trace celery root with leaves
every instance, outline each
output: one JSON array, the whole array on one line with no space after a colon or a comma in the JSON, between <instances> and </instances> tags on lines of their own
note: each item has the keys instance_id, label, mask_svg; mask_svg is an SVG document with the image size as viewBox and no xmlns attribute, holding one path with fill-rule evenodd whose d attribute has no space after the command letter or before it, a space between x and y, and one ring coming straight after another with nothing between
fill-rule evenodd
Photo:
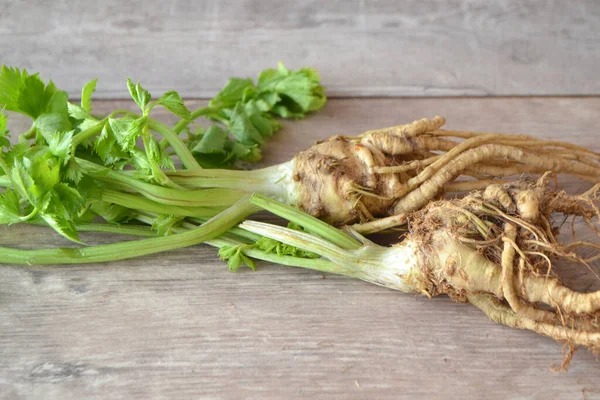
<instances>
[{"instance_id":1,"label":"celery root with leaves","mask_svg":"<svg viewBox=\"0 0 600 400\"><path fill-rule=\"evenodd\" d=\"M25 71L3 67L0 73L0 104L7 110L23 113L33 119L31 130L19 136L19 143L13 146L4 138L1 185L9 188L3 199L3 223L44 222L71 240L78 240L74 223L99 217L110 223L124 223L140 212L161 214L154 225L163 232L183 219L211 217L249 192L259 192L299 208L330 223L338 225L351 224L361 233L369 233L404 224L407 213L417 210L444 193L468 191L503 182L504 176L517 176L524 173L541 174L547 171L570 174L587 181L596 182L600 179L600 154L572 144L538 139L529 136L442 130L444 118L422 119L410 124L368 131L356 137L335 136L316 144L287 162L262 169L249 171L231 170L240 161L258 161L261 156L261 145L282 126L277 118L299 118L325 104L324 90L315 71L307 68L292 72L282 65L275 69L264 70L257 80L234 78L204 107L190 112L176 92L171 90L152 102L150 94L138 83L126 81L131 95L141 112L117 110L102 118L92 113L91 98L96 80L83 87L80 105L69 103L65 93ZM151 117L151 110L161 105L182 119L171 128ZM208 129L191 129L190 124L200 116L214 122ZM476 180L456 182L462 175Z\"/></svg>"},{"instance_id":2,"label":"celery root with leaves","mask_svg":"<svg viewBox=\"0 0 600 400\"><path fill-rule=\"evenodd\" d=\"M444 130L445 119L438 116L431 119L421 119L409 124L368 131L354 137L338 135L317 143L287 162L257 171L183 170L166 173L175 183L190 188L209 187L242 188L263 193L300 208L312 215L336 225L354 224L354 228L363 233L373 233L405 223L407 214L420 209L429 202L447 193L468 192L472 190L485 189L488 185L505 183L507 177L517 177L524 174L541 175L547 171L568 174L591 183L600 182L600 153L569 143L539 139L527 135ZM471 179L458 181L459 176Z\"/></svg>"},{"instance_id":3,"label":"celery root with leaves","mask_svg":"<svg viewBox=\"0 0 600 400\"><path fill-rule=\"evenodd\" d=\"M340 230L299 210L260 194L249 195L200 226L185 222L173 227L170 235L158 238L158 232L147 226L108 229L104 231L150 237L125 242L73 249L23 250L0 249L4 262L36 264L86 263L123 259L170 250L204 242L219 248L219 254L234 272L243 264L255 270L254 259L351 277L396 290L429 296L447 295L457 302L473 304L494 321L514 328L531 330L566 344L569 349L560 368L567 367L575 350L581 346L597 353L600 349L600 325L597 320L600 309L600 291L585 293L572 290L561 282L554 269L555 263L560 260L586 265L599 256L584 258L575 251L584 247L600 248L598 244L579 241L564 243L557 238L560 227L554 220L555 216L581 218L598 232L597 222L591 222L600 214L596 196L597 187L583 195L571 196L551 189L548 184L550 176L546 174L536 182L522 181L501 185L491 185L484 191L475 191L461 199L433 201L421 210L410 213L407 233L399 243L390 247L382 247L370 241L351 228ZM290 221L288 228L245 219L259 210L267 210ZM83 230L103 231L90 223L82 226ZM139 221L151 223L153 217L141 215Z\"/></svg>"},{"instance_id":4,"label":"celery root with leaves","mask_svg":"<svg viewBox=\"0 0 600 400\"><path fill-rule=\"evenodd\" d=\"M587 181L598 182L600 155L569 143L545 141L522 135L483 134L442 130L443 118L424 119L407 125L366 132L357 137L334 136L297 155L292 161L257 171L226 170L240 161L258 161L262 143L282 126L276 118L298 118L325 105L324 91L314 70L291 71L281 66L261 73L256 84L249 79L232 79L207 106L191 112L176 92L170 91L153 101L148 91L128 80L128 88L140 111L115 110L107 116L94 115L90 101L96 81L84 85L80 105L69 102L65 93L25 71L3 67L0 76L0 163L1 171L0 224L30 223L49 226L71 241L80 242L79 232L91 231L147 237L104 245L70 248L19 250L0 247L1 262L20 264L75 264L121 260L203 243L219 247L219 253L233 271L243 265L254 268L254 259L349 276L398 290L431 296L445 294L460 302L471 302L494 321L516 328L529 329L568 344L571 350L579 346L600 350L599 292L581 293L567 288L555 275L553 265L560 259L586 264L598 257L584 258L575 251L583 247L599 248L597 244L579 241L560 243L554 215L581 218L598 233L596 188L575 197L549 189L547 173L537 182L502 183L503 176L550 171L568 173ZM360 234L408 222L406 236L396 245L387 248L374 244ZM32 128L9 141L6 110L31 116ZM291 221L288 228L245 220L249 215L264 209ZM162 106L182 119L171 128L151 117L152 108ZM462 199L431 201L442 192L474 191ZM191 123L201 116L215 123L207 129L190 129ZM363 222L342 231L313 216L337 224ZM454 182L459 175L473 176L475 181Z\"/></svg>"}]
</instances>

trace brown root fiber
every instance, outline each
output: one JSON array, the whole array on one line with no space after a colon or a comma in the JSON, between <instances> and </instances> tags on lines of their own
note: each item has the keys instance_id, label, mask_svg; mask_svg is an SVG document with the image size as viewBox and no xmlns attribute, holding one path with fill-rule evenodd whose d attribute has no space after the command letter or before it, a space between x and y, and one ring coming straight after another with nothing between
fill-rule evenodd
<instances>
[{"instance_id":1,"label":"brown root fiber","mask_svg":"<svg viewBox=\"0 0 600 400\"><path fill-rule=\"evenodd\" d=\"M538 139L524 135L447 131L440 129L445 122L442 117L415 121L411 124L369 131L355 138L336 136L315 145L295 157L294 174L298 196L297 205L307 212L336 225L370 222L372 220L418 210L445 192L468 191L484 187L485 183L496 178L526 174L541 174L547 171L569 174L585 181L600 182L600 154L572 144ZM480 183L454 182L461 174L476 177Z\"/></svg>"},{"instance_id":2,"label":"brown root fiber","mask_svg":"<svg viewBox=\"0 0 600 400\"><path fill-rule=\"evenodd\" d=\"M600 210L596 207L595 192L579 196L569 196L548 188L548 174L536 182L524 181L488 187L485 191L476 191L461 199L433 201L421 210L409 214L408 239L414 241L421 252L420 257L422 284L418 291L426 291L429 295L446 294L459 302L471 302L494 321L514 328L528 329L569 345L568 362L575 346L585 347L595 352L600 352L600 291L585 293L573 290L563 284L555 272L553 264L562 259L587 265L574 249L585 246L600 250L600 246L580 241L563 245L555 237L560 229L552 221L557 212L566 216L582 217L590 222L600 217Z\"/></svg>"}]
</instances>

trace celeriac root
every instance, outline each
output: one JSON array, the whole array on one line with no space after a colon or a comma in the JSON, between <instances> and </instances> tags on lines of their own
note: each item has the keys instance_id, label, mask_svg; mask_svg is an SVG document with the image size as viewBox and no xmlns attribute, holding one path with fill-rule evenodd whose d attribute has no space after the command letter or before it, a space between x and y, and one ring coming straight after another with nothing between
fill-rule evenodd
<instances>
[{"instance_id":1,"label":"celeriac root","mask_svg":"<svg viewBox=\"0 0 600 400\"><path fill-rule=\"evenodd\" d=\"M564 244L556 239L560 228L553 219L558 214L560 219L567 217L581 218L599 234L600 210L595 197L600 185L582 195L572 196L550 189L549 182L553 175L548 172L535 182L522 180L510 183L489 185L485 190L475 191L460 199L431 201L421 210L384 218L358 225L366 233L394 223L406 222L406 230L402 241L391 247L382 247L366 240L358 249L345 250L328 242L325 237L249 221L242 224L243 229L316 253L332 264L339 266L339 273L398 290L433 296L445 294L457 302L472 303L494 321L511 327L530 330L564 343L568 348L561 368L566 368L576 347L585 347L596 353L600 353L600 290L588 293L576 291L562 284L555 270L556 261L564 260L588 266L586 260L574 251L583 247L600 250L600 245L579 240ZM356 229L346 228L356 237L360 237Z\"/></svg>"},{"instance_id":2,"label":"celeriac root","mask_svg":"<svg viewBox=\"0 0 600 400\"><path fill-rule=\"evenodd\" d=\"M589 222L600 216L599 210L595 203L595 192L573 197L547 188L549 175L545 175L536 183L526 182L490 186L484 191L474 192L462 199L434 201L423 209L408 216L410 235L406 238L415 242L420 250L422 275L416 292L425 292L429 295L447 294L458 302L472 302L494 321L511 327L531 330L567 344L571 347L583 346L595 352L600 352L600 291L585 293L575 291L562 284L553 268L555 261L562 259L587 264L573 249L583 246L599 248L596 244L581 241L563 245L556 240L557 229L551 223L553 213L582 217ZM573 351L569 351L562 367L567 367Z\"/></svg>"},{"instance_id":3,"label":"celeriac root","mask_svg":"<svg viewBox=\"0 0 600 400\"><path fill-rule=\"evenodd\" d=\"M369 222L375 219L416 211L444 193L475 190L483 188L494 179L525 174L541 174L547 171L570 174L585 181L600 182L600 154L569 143L541 140L529 136L491 133L480 133L442 130L444 118L418 120L411 124L369 131L356 138L336 136L315 145L295 157L293 178L296 184L297 194L296 202L303 210L328 222L340 225ZM461 175L474 176L477 181L454 182ZM389 223L380 225L389 228ZM451 138L463 140L459 142Z\"/></svg>"}]
</instances>

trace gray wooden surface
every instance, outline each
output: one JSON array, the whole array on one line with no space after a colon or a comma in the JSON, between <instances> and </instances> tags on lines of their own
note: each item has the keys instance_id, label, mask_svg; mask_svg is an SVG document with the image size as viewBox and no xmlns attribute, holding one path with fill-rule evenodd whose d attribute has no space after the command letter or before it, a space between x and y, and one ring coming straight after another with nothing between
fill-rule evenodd
<instances>
[{"instance_id":1,"label":"gray wooden surface","mask_svg":"<svg viewBox=\"0 0 600 400\"><path fill-rule=\"evenodd\" d=\"M314 66L320 70L331 94L337 96L541 95L600 94L600 81L597 77L600 53L600 2L596 0L501 0L492 2L484 0L380 0L308 0L178 0L92 1L2 0L0 7L0 62L29 68L55 80L61 87L76 95L84 83L95 77L99 78L98 94L106 98L122 98L126 95L125 76L141 81L152 91L157 92L175 88L187 97L201 98L215 93L229 76L251 76L281 60L291 67Z\"/></svg>"},{"instance_id":2,"label":"gray wooden surface","mask_svg":"<svg viewBox=\"0 0 600 400\"><path fill-rule=\"evenodd\" d=\"M347 278L261 263L257 272L230 273L211 247L202 245L124 262L69 267L19 266L0 265L0 399L43 398L71 399L188 398L315 398L406 399L418 397L446 399L600 399L600 363L587 351L577 352L568 373L554 373L548 368L561 360L561 345L535 334L496 326L472 306L456 304L444 297L433 299L399 293ZM366 129L390 125L436 114L447 116L448 128L528 133L541 137L567 139L599 151L597 120L600 98L495 98L486 99L358 99L332 100L321 113L286 126L267 148L267 164L285 160L317 139L338 133L354 134ZM22 248L64 245L65 241L41 228L16 226L3 230L2 245ZM580 288L600 285L585 269L568 269L568 278ZM98 112L124 106L121 102L95 102ZM104 243L115 239L100 234L85 236L88 243ZM563 182L569 190L582 190L584 186L571 180Z\"/></svg>"},{"instance_id":3,"label":"gray wooden surface","mask_svg":"<svg viewBox=\"0 0 600 400\"><path fill-rule=\"evenodd\" d=\"M456 304L445 298L428 299L406 295L345 278L261 263L258 272L229 273L212 248L203 245L130 261L74 267L19 267L0 264L0 399L41 398L216 398L437 398L600 399L599 364L591 353L578 352L568 373L551 373L549 366L561 360L560 345L536 335L495 325L473 307ZM98 76L97 98L126 99L125 77L140 81L155 94L174 88L188 98L205 98L215 93L229 76L250 76L283 60L291 69L309 65L319 69L330 96L393 98L331 100L321 113L290 124L266 147L264 165L288 159L318 139L339 133L355 133L437 114L446 116L449 128L529 133L540 137L566 139L600 151L597 123L600 97L398 99L393 96L599 95L600 35L600 2L595 0L471 1L414 0L348 1L241 0L171 1L33 1L3 0L0 5L0 62L40 72L76 97L84 83ZM64 240L42 228L17 226L2 229L2 245L24 248L67 245ZM600 282L586 270L565 268L565 277L577 288L600 287ZM97 112L131 106L131 102L107 101L94 103ZM86 235L86 242L97 244L114 240L109 235ZM566 179L561 184L570 191L580 191L588 186ZM28 128L22 118L11 122L15 131Z\"/></svg>"}]
</instances>

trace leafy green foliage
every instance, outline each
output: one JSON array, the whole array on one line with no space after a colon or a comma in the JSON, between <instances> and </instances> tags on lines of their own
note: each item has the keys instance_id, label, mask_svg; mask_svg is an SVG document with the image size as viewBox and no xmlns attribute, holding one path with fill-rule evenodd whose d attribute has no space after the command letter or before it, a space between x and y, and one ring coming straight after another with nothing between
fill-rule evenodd
<instances>
[{"instance_id":1,"label":"leafy green foliage","mask_svg":"<svg viewBox=\"0 0 600 400\"><path fill-rule=\"evenodd\" d=\"M243 252L244 249L251 247L251 245L239 245L235 246L225 246L220 248L218 253L221 260L227 261L227 264L231 272L235 272L243 265L255 270L256 266L254 262L250 257L246 256Z\"/></svg>"},{"instance_id":2,"label":"leafy green foliage","mask_svg":"<svg viewBox=\"0 0 600 400\"><path fill-rule=\"evenodd\" d=\"M109 118L108 123L118 144L120 145L122 150L129 153L135 146L137 140L141 133L141 130L147 121L147 117L146 116L135 119L129 117L117 118Z\"/></svg>"},{"instance_id":3,"label":"leafy green foliage","mask_svg":"<svg viewBox=\"0 0 600 400\"><path fill-rule=\"evenodd\" d=\"M256 162L261 159L261 145L283 126L275 117L292 118L300 118L309 112L319 110L325 103L324 88L320 85L318 72L307 68L296 71L289 71L282 63L278 68L265 70L259 76L257 85L251 79L231 78L223 89L211 100L205 113L208 118L223 123L227 128L227 135L236 140L221 140L222 147L218 148L213 144L208 152L206 144L199 145L210 130L197 132L189 137L188 146L200 164L206 168L233 167L236 161Z\"/></svg>"},{"instance_id":4,"label":"leafy green foliage","mask_svg":"<svg viewBox=\"0 0 600 400\"><path fill-rule=\"evenodd\" d=\"M49 150L52 154L60 159L64 160L65 163L69 161L74 131L63 132L58 129L50 134L46 139L48 146Z\"/></svg>"},{"instance_id":5,"label":"leafy green foliage","mask_svg":"<svg viewBox=\"0 0 600 400\"><path fill-rule=\"evenodd\" d=\"M94 213L108 222L117 224L124 223L132 219L133 216L131 212L128 208L122 206L101 201L93 202L90 206L90 208Z\"/></svg>"},{"instance_id":6,"label":"leafy green foliage","mask_svg":"<svg viewBox=\"0 0 600 400\"><path fill-rule=\"evenodd\" d=\"M81 102L81 108L89 114L92 110L91 96L95 90L97 82L97 78L85 84L82 89Z\"/></svg>"},{"instance_id":7,"label":"leafy green foliage","mask_svg":"<svg viewBox=\"0 0 600 400\"><path fill-rule=\"evenodd\" d=\"M8 147L10 146L10 142L8 136L9 136L9 132L7 129L7 123L8 117L5 113L3 108L0 111L0 150L4 147ZM1 170L0 173L1 175Z\"/></svg>"},{"instance_id":8,"label":"leafy green foliage","mask_svg":"<svg viewBox=\"0 0 600 400\"><path fill-rule=\"evenodd\" d=\"M138 82L134 83L128 77L127 84L130 95L141 111L136 113L118 110L103 118L92 114L92 96L96 89L97 79L83 85L80 104L70 103L65 92L57 89L51 81L46 84L38 76L22 69L3 66L0 70L0 184L0 225L27 222L44 223L69 240L81 243L76 228L78 224L100 219L112 224L131 224L142 215L146 218L149 214L135 208L140 205L131 199L128 207L104 201L108 190L136 193L160 204L173 204L173 198L184 207L187 189L176 186L163 169L175 169L174 156L178 156L186 166L194 165L193 156L202 167L234 167L238 161L254 162L261 159L261 147L282 125L278 118L298 118L323 106L325 100L323 88L315 71L308 69L290 71L281 64L277 69L263 71L255 84L252 79L232 78L207 106L191 112L177 92L170 90L152 102L150 93ZM264 238L255 243L225 248L220 252L234 271L243 265L255 269L254 262L244 254L244 249L258 249L265 252L296 257L313 257L313 254ZM18 144L10 144L5 110L28 115L33 121L32 128L18 137ZM179 216L158 215L153 217L152 229L160 235L169 235L179 228L185 219ZM172 131L149 116L154 106L161 106L181 119ZM197 128L192 134L187 126L201 115L213 123L208 129ZM182 130L188 133L185 144L176 134ZM111 180L116 174L127 179ZM164 137L160 142L157 133Z\"/></svg>"},{"instance_id":9,"label":"leafy green foliage","mask_svg":"<svg viewBox=\"0 0 600 400\"><path fill-rule=\"evenodd\" d=\"M13 183L15 192L28 201L29 205L33 208L31 215L38 216L63 236L72 241L79 242L79 238L75 228L75 223L78 213L82 211L85 204L85 200L78 190L61 181L60 160L51 156L48 151L45 156L38 156L31 158L25 156L13 161L10 175Z\"/></svg>"},{"instance_id":10,"label":"leafy green foliage","mask_svg":"<svg viewBox=\"0 0 600 400\"><path fill-rule=\"evenodd\" d=\"M266 237L264 237L255 242L255 247L267 253L274 253L280 256L291 256L301 258L307 258L311 259L320 257L318 254L300 249ZM300 225L290 222L287 227L291 229L303 232L305 231Z\"/></svg>"},{"instance_id":11,"label":"leafy green foliage","mask_svg":"<svg viewBox=\"0 0 600 400\"><path fill-rule=\"evenodd\" d=\"M169 235L173 233L173 229L179 226L184 219L183 217L167 215L160 215L153 221L152 228L157 231L158 235L163 236Z\"/></svg>"},{"instance_id":12,"label":"leafy green foliage","mask_svg":"<svg viewBox=\"0 0 600 400\"><path fill-rule=\"evenodd\" d=\"M143 111L145 111L146 107L149 103L151 99L150 93L142 87L140 83L133 84L130 78L127 78L127 86L130 94L132 98L140 108Z\"/></svg>"},{"instance_id":13,"label":"leafy green foliage","mask_svg":"<svg viewBox=\"0 0 600 400\"><path fill-rule=\"evenodd\" d=\"M178 93L174 91L168 91L155 102L160 105L161 105L174 114L178 116L183 119L187 120L191 118L191 113L184 103L182 99Z\"/></svg>"},{"instance_id":14,"label":"leafy green foliage","mask_svg":"<svg viewBox=\"0 0 600 400\"><path fill-rule=\"evenodd\" d=\"M14 111L27 115L34 119L45 113L57 113L66 114L66 108L67 94L57 89L51 80L47 85L39 78L38 74L30 75L25 69L21 70L17 68L10 68L3 65L0 71L0 105L4 106L7 110Z\"/></svg>"},{"instance_id":15,"label":"leafy green foliage","mask_svg":"<svg viewBox=\"0 0 600 400\"><path fill-rule=\"evenodd\" d=\"M244 244L233 246L224 246L219 249L219 255L222 260L227 261L230 270L235 272L243 265L255 270L256 268L254 261L244 254L244 250L255 249L260 250L267 254L272 253L281 256L286 256L309 259L320 258L318 254L301 249L278 241L267 237L263 237L252 244ZM304 229L299 225L290 222L287 228L304 232Z\"/></svg>"},{"instance_id":16,"label":"leafy green foliage","mask_svg":"<svg viewBox=\"0 0 600 400\"><path fill-rule=\"evenodd\" d=\"M35 125L39 133L47 140L47 138L52 136L55 132L60 131L67 131L71 129L71 124L69 120L68 115L64 114L56 113L45 113L47 114L42 114L35 120Z\"/></svg>"},{"instance_id":17,"label":"leafy green foliage","mask_svg":"<svg viewBox=\"0 0 600 400\"><path fill-rule=\"evenodd\" d=\"M11 224L20 222L22 217L21 212L20 201L19 196L14 189L7 189L4 193L0 195L0 224Z\"/></svg>"},{"instance_id":18,"label":"leafy green foliage","mask_svg":"<svg viewBox=\"0 0 600 400\"><path fill-rule=\"evenodd\" d=\"M280 97L278 102L273 105L273 113L285 118L290 117L302 117L305 113L322 108L326 101L324 93L324 88L319 84L320 76L316 70L309 68L304 68L297 71L289 71L281 62L277 69L269 69L262 72L259 77L258 82L258 87L261 92L276 93Z\"/></svg>"},{"instance_id":19,"label":"leafy green foliage","mask_svg":"<svg viewBox=\"0 0 600 400\"><path fill-rule=\"evenodd\" d=\"M226 131L222 128L216 125L212 125L208 130L199 129L194 135L190 135L190 141L189 145L193 154L202 167L207 168L232 167L237 160L252 162L259 161L261 157L259 145L248 145L231 139Z\"/></svg>"}]
</instances>

